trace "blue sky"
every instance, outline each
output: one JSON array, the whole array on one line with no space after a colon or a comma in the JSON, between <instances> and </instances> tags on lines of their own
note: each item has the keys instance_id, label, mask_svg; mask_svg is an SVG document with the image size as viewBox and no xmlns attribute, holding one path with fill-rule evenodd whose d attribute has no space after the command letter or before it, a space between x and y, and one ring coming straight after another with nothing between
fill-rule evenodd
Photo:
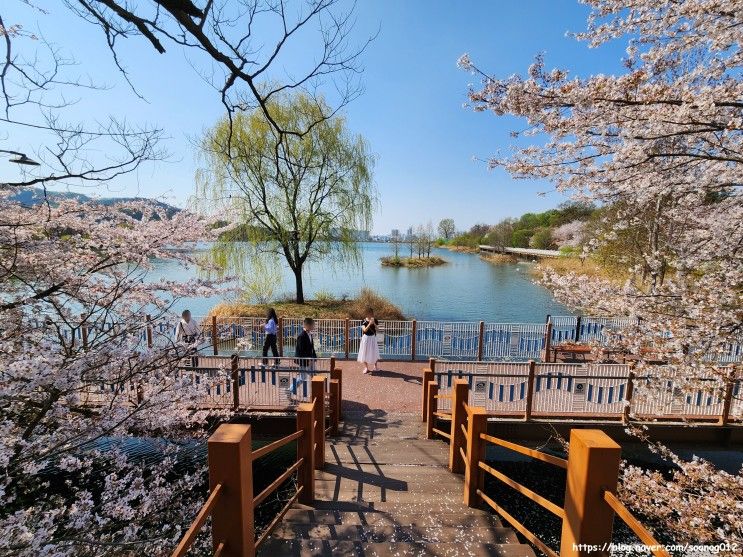
<instances>
[{"instance_id":1,"label":"blue sky","mask_svg":"<svg viewBox=\"0 0 743 557\"><path fill-rule=\"evenodd\" d=\"M502 170L488 170L482 159L511 146L510 130L520 127L517 121L463 109L468 84L477 78L455 67L457 58L466 51L481 68L500 77L525 72L536 53L544 52L547 66L563 66L578 75L621 72L622 44L615 44L592 50L564 34L584 29L588 9L573 0L471 1L449 2L441 0L358 0L354 39L360 41L380 31L362 58L364 94L345 109L350 129L365 136L377 158L374 177L380 194L380 208L374 220L373 232L382 233L451 216L461 230L477 222L493 223L505 217L557 206L564 198L551 192L550 184L513 180ZM105 118L108 114L162 127L166 134L164 146L171 155L169 161L151 165L105 189L81 190L102 195L164 196L177 205L184 205L193 191L194 173L198 166L192 141L222 114L217 93L204 83L192 67L193 60L173 45L164 56L135 40L126 41L121 50L122 59L144 100L136 97L116 71L99 30L78 19L59 4L49 8L50 14L39 14L17 0L2 8L6 23L22 23L27 30L38 31L76 59L80 71L108 84L108 90L83 96L67 116L71 119ZM0 148L34 152L45 140L23 129L0 125ZM307 50L300 43L283 62L291 67ZM16 170L3 163L0 177L14 178Z\"/></svg>"}]
</instances>

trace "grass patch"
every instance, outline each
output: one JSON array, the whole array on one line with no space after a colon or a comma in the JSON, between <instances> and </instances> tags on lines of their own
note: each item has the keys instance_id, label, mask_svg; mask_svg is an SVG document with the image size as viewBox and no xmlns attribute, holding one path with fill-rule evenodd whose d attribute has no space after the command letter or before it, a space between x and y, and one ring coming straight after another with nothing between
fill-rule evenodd
<instances>
[{"instance_id":1,"label":"grass patch","mask_svg":"<svg viewBox=\"0 0 743 557\"><path fill-rule=\"evenodd\" d=\"M454 252L469 253L479 253L480 250L479 247L475 247L463 245L457 245L448 244L446 245L440 246Z\"/></svg>"},{"instance_id":2,"label":"grass patch","mask_svg":"<svg viewBox=\"0 0 743 557\"><path fill-rule=\"evenodd\" d=\"M590 257L582 259L575 256L564 256L557 258L544 258L540 260L539 267L549 269L559 274L563 274L574 273L600 279L608 280L618 284L622 284L629 278L629 274L624 270L604 265ZM541 277L542 269L535 268L532 272Z\"/></svg>"},{"instance_id":3,"label":"grass patch","mask_svg":"<svg viewBox=\"0 0 743 557\"><path fill-rule=\"evenodd\" d=\"M389 267L425 268L444 265L449 263L444 259L438 256L422 257L415 257L411 258L407 257L397 257L392 256L380 258L382 266Z\"/></svg>"},{"instance_id":4,"label":"grass patch","mask_svg":"<svg viewBox=\"0 0 743 557\"><path fill-rule=\"evenodd\" d=\"M210 310L210 315L215 315L219 317L261 317L265 315L269 307L273 307L280 317L295 317L299 318L310 317L321 319L336 318L363 319L366 315L367 308L371 307L374 311L376 317L381 320L405 320L406 317L399 308L390 301L369 289L364 287L355 298L340 298L334 297L326 292L320 292L314 300L308 300L303 304L298 304L290 300L280 300L267 304L248 304L239 302L221 303Z\"/></svg>"},{"instance_id":5,"label":"grass patch","mask_svg":"<svg viewBox=\"0 0 743 557\"><path fill-rule=\"evenodd\" d=\"M493 264L510 264L517 263L518 259L512 255L496 253L485 255L481 255L481 259L486 262Z\"/></svg>"}]
</instances>

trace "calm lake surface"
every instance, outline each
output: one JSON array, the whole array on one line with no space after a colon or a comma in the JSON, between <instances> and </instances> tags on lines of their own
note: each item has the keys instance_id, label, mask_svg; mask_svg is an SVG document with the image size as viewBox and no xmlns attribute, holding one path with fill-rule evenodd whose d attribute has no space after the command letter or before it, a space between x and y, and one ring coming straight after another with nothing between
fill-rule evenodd
<instances>
[{"instance_id":1,"label":"calm lake surface","mask_svg":"<svg viewBox=\"0 0 743 557\"><path fill-rule=\"evenodd\" d=\"M448 265L425 269L390 268L382 267L379 260L383 256L394 255L394 245L381 243L363 243L362 248L362 266L358 269L333 268L328 263L318 262L307 265L305 273L305 296L311 298L316 292L326 292L338 296L354 296L362 287L368 287L389 299L401 308L406 315L420 319L459 321L515 322L544 322L547 314L565 315L572 314L565 306L556 302L548 290L534 283L530 272L534 264L529 262L495 265L483 261L475 254L458 253L438 248L433 252L449 261ZM170 261L156 261L154 278L178 279L182 280L196 276L196 268L185 268ZM276 297L292 295L294 279L288 267L283 263L276 273ZM221 298L186 299L177 309L188 307L196 315L205 315ZM407 254L404 245L400 255Z\"/></svg>"}]
</instances>

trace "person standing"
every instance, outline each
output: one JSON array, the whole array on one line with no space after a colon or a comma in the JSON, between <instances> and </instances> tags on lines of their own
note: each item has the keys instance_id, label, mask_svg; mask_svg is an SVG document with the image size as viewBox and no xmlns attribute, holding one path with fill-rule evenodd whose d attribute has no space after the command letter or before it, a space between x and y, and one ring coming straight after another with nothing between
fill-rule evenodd
<instances>
[{"instance_id":1,"label":"person standing","mask_svg":"<svg viewBox=\"0 0 743 557\"><path fill-rule=\"evenodd\" d=\"M190 310L183 310L181 319L176 328L176 344L187 347L185 355L186 359L182 365L194 368L198 367L197 346L202 334L200 329L196 321L192 319Z\"/></svg>"},{"instance_id":2,"label":"person standing","mask_svg":"<svg viewBox=\"0 0 743 557\"><path fill-rule=\"evenodd\" d=\"M263 365L267 365L268 361L267 356L269 347L275 359L275 365L280 366L279 354L277 346L278 318L274 308L269 308L264 326L265 336L262 353L263 359Z\"/></svg>"},{"instance_id":3,"label":"person standing","mask_svg":"<svg viewBox=\"0 0 743 557\"><path fill-rule=\"evenodd\" d=\"M311 318L305 318L303 322L303 329L297 337L295 353L296 361L300 369L298 376L293 382L289 390L291 395L296 395L298 384L306 381L308 376L314 372L314 361L317 357L312 334L314 330L314 320Z\"/></svg>"},{"instance_id":4,"label":"person standing","mask_svg":"<svg viewBox=\"0 0 743 557\"><path fill-rule=\"evenodd\" d=\"M197 343L201 336L201 331L197 323L192 319L190 310L187 309L182 312L182 316L176 328L176 343L182 344L193 345Z\"/></svg>"},{"instance_id":5,"label":"person standing","mask_svg":"<svg viewBox=\"0 0 743 557\"><path fill-rule=\"evenodd\" d=\"M365 374L370 373L372 369L379 372L378 361L380 357L379 350L376 337L377 333L378 323L376 319L372 308L368 308L366 313L367 317L362 324L362 337L357 360L365 365L363 372Z\"/></svg>"}]
</instances>

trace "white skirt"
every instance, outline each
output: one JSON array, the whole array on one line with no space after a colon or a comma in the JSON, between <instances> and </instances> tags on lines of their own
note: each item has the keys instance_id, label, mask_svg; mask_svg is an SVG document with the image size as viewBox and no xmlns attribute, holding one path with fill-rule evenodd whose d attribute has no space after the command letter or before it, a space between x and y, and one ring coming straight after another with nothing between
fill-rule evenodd
<instances>
[{"instance_id":1,"label":"white skirt","mask_svg":"<svg viewBox=\"0 0 743 557\"><path fill-rule=\"evenodd\" d=\"M368 335L364 334L361 339L357 361L374 364L380 359L379 349L377 342L376 335Z\"/></svg>"}]
</instances>

